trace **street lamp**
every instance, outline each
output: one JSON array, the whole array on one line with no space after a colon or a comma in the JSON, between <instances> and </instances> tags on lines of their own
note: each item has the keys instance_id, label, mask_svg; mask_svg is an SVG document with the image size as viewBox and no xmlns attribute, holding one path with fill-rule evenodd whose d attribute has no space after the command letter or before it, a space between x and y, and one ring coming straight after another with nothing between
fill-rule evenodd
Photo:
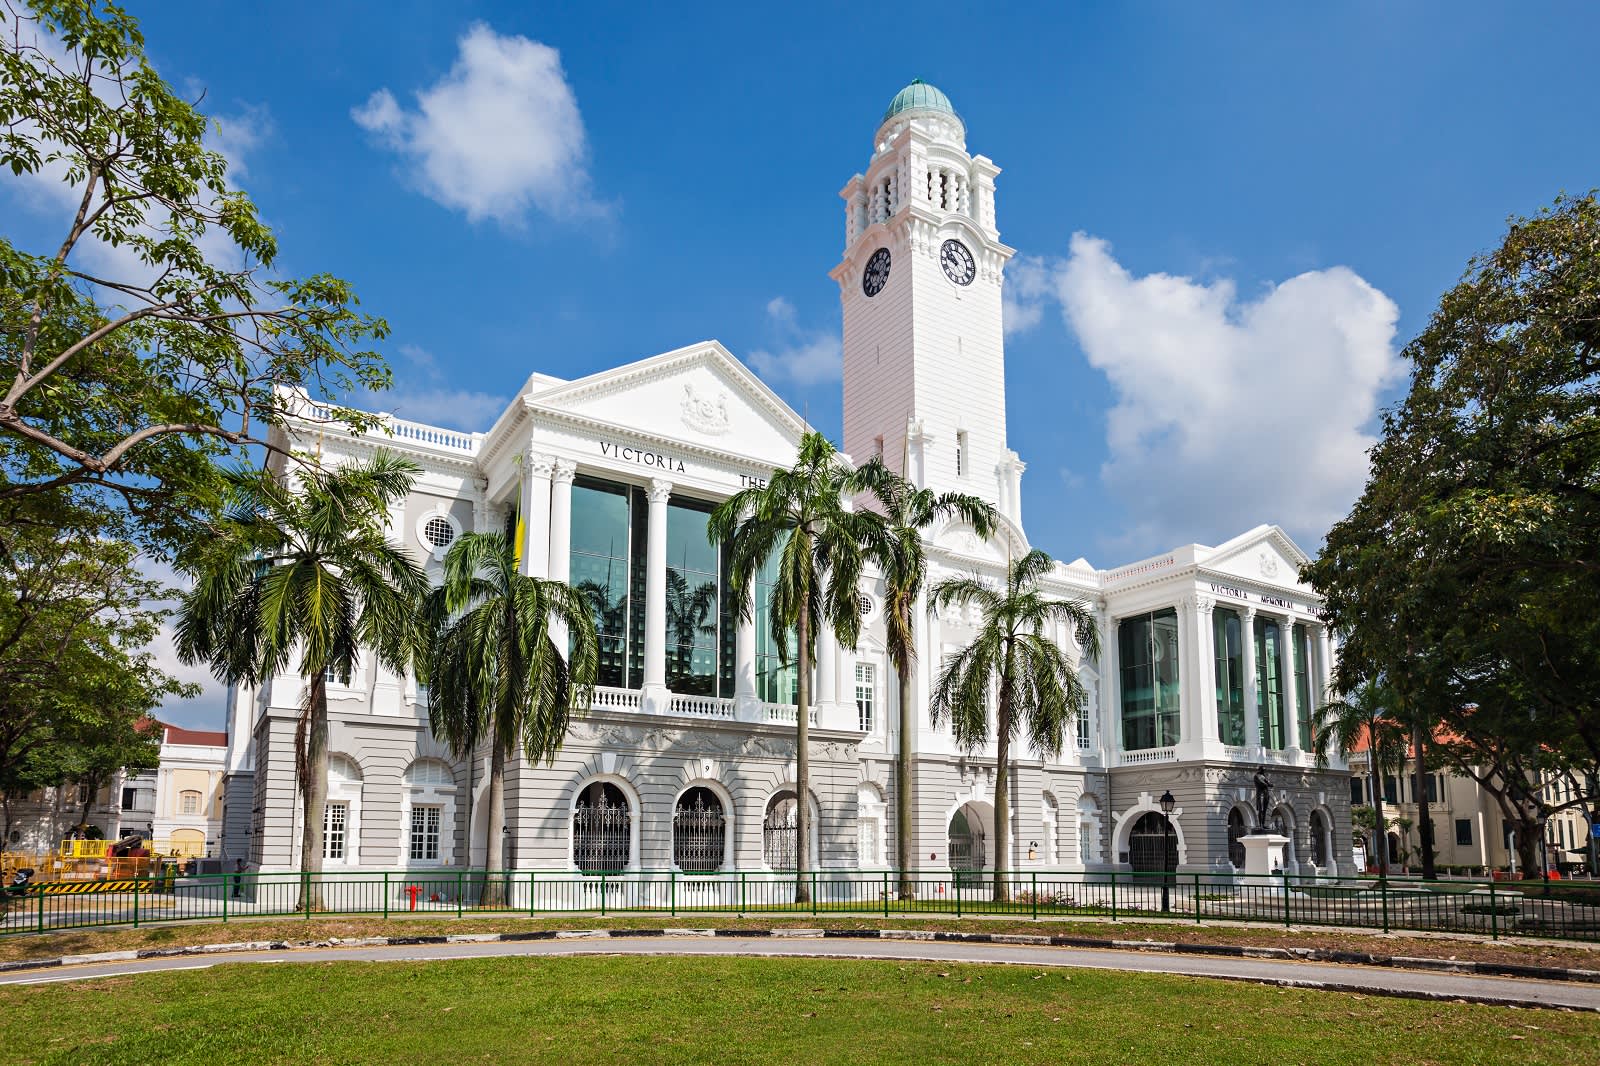
<instances>
[{"instance_id":1,"label":"street lamp","mask_svg":"<svg viewBox=\"0 0 1600 1066\"><path fill-rule=\"evenodd\" d=\"M1170 912L1169 884L1171 869L1171 846L1170 841L1171 827L1171 816L1177 803L1170 790L1166 790L1158 801L1163 814L1163 851L1162 912Z\"/></svg>"}]
</instances>

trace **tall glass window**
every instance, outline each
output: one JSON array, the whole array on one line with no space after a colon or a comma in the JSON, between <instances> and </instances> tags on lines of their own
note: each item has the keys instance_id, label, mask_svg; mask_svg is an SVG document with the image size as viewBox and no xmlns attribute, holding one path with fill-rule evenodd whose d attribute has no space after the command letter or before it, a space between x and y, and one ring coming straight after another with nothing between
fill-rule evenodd
<instances>
[{"instance_id":1,"label":"tall glass window","mask_svg":"<svg viewBox=\"0 0 1600 1066\"><path fill-rule=\"evenodd\" d=\"M770 615L773 588L778 568L778 558L776 552L766 563L756 577L753 593L753 616L756 626L756 649L755 666L758 696L764 703L793 704L798 702L798 677L796 635L791 630L787 635L788 666L784 664L778 645L771 632Z\"/></svg>"},{"instance_id":2,"label":"tall glass window","mask_svg":"<svg viewBox=\"0 0 1600 1066\"><path fill-rule=\"evenodd\" d=\"M627 659L628 667L628 687L639 688L643 685L646 618L646 593L648 578L648 522L649 502L643 488L635 487L629 490L630 510L630 541L628 639Z\"/></svg>"},{"instance_id":3,"label":"tall glass window","mask_svg":"<svg viewBox=\"0 0 1600 1066\"><path fill-rule=\"evenodd\" d=\"M1285 721L1284 717L1285 649L1281 628L1276 621L1259 617L1255 621L1256 663L1260 744L1271 750L1281 750L1284 746Z\"/></svg>"},{"instance_id":4,"label":"tall glass window","mask_svg":"<svg viewBox=\"0 0 1600 1066\"><path fill-rule=\"evenodd\" d=\"M720 550L707 539L707 522L712 506L701 502L674 498L668 503L667 516L666 619L666 682L672 692L705 696L718 696L719 654Z\"/></svg>"},{"instance_id":5,"label":"tall glass window","mask_svg":"<svg viewBox=\"0 0 1600 1066\"><path fill-rule=\"evenodd\" d=\"M625 687L630 627L629 622L629 495L626 486L585 478L577 478L572 488L570 582L588 601L599 639L600 657L597 684L616 687Z\"/></svg>"},{"instance_id":6,"label":"tall glass window","mask_svg":"<svg viewBox=\"0 0 1600 1066\"><path fill-rule=\"evenodd\" d=\"M1178 629L1175 609L1166 610L1123 620L1119 624L1119 655L1122 697L1123 746L1126 751L1171 746L1180 742L1180 690Z\"/></svg>"},{"instance_id":7,"label":"tall glass window","mask_svg":"<svg viewBox=\"0 0 1600 1066\"><path fill-rule=\"evenodd\" d=\"M1295 667L1294 671L1299 747L1308 751L1313 749L1312 724L1312 692L1310 682L1310 644L1308 627L1296 624L1293 628L1293 645L1295 653Z\"/></svg>"},{"instance_id":8,"label":"tall glass window","mask_svg":"<svg viewBox=\"0 0 1600 1066\"><path fill-rule=\"evenodd\" d=\"M1215 679L1218 734L1223 744L1237 746L1246 745L1245 725L1242 624L1238 613L1234 610L1217 608L1212 613L1215 659Z\"/></svg>"}]
</instances>

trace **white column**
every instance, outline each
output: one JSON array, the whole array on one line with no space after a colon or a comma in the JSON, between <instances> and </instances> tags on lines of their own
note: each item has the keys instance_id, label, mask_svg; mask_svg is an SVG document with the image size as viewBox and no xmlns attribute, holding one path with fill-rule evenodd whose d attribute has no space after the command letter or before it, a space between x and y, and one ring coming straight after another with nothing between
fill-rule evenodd
<instances>
[{"instance_id":1,"label":"white column","mask_svg":"<svg viewBox=\"0 0 1600 1066\"><path fill-rule=\"evenodd\" d=\"M756 685L755 663L758 624L766 624L765 620L758 620L753 613L749 619L739 619L736 635L735 706L736 719L743 721L765 721L764 712Z\"/></svg>"},{"instance_id":2,"label":"white column","mask_svg":"<svg viewBox=\"0 0 1600 1066\"><path fill-rule=\"evenodd\" d=\"M553 458L530 449L523 457L523 475L520 500L521 522L524 528L521 567L522 574L543 578L548 576L551 487L551 476L554 462Z\"/></svg>"},{"instance_id":3,"label":"white column","mask_svg":"<svg viewBox=\"0 0 1600 1066\"><path fill-rule=\"evenodd\" d=\"M1244 682L1245 728L1244 747L1260 752L1260 711L1258 700L1254 625L1256 612L1253 607L1245 606L1240 610L1241 620Z\"/></svg>"},{"instance_id":4,"label":"white column","mask_svg":"<svg viewBox=\"0 0 1600 1066\"><path fill-rule=\"evenodd\" d=\"M1114 765L1123 751L1120 727L1121 708L1120 669L1116 619L1110 616L1106 606L1103 600L1097 608L1097 618L1100 628L1101 650L1100 671L1102 678L1103 701L1099 740L1102 757L1106 765Z\"/></svg>"},{"instance_id":5,"label":"white column","mask_svg":"<svg viewBox=\"0 0 1600 1066\"><path fill-rule=\"evenodd\" d=\"M1190 757L1190 748L1194 747L1198 733L1195 722L1198 707L1193 694L1193 684L1197 671L1195 664L1197 645L1193 609L1194 597L1188 596L1180 598L1175 614L1178 628L1180 722L1180 740L1176 746L1180 758Z\"/></svg>"},{"instance_id":6,"label":"white column","mask_svg":"<svg viewBox=\"0 0 1600 1066\"><path fill-rule=\"evenodd\" d=\"M645 656L642 696L645 710L665 712L668 695L665 682L667 534L667 508L673 484L661 479L653 479L648 492L649 508L648 512Z\"/></svg>"},{"instance_id":7,"label":"white column","mask_svg":"<svg viewBox=\"0 0 1600 1066\"><path fill-rule=\"evenodd\" d=\"M570 547L572 486L575 475L575 462L558 458L553 465L548 570L550 579L567 582L570 577L571 551ZM565 624L557 622L552 625L551 637L558 650L565 656L568 649L568 632Z\"/></svg>"},{"instance_id":8,"label":"white column","mask_svg":"<svg viewBox=\"0 0 1600 1066\"><path fill-rule=\"evenodd\" d=\"M1285 615L1280 623L1283 639L1281 660L1285 674L1284 683L1284 713L1285 719L1284 742L1285 750L1299 753L1301 746L1298 730L1298 695L1295 680L1295 667L1299 649L1294 634L1294 615ZM1308 690L1310 663L1304 665L1308 672Z\"/></svg>"},{"instance_id":9,"label":"white column","mask_svg":"<svg viewBox=\"0 0 1600 1066\"><path fill-rule=\"evenodd\" d=\"M1200 663L1196 683L1190 689L1197 693L1199 710L1198 735L1202 749L1213 749L1220 743L1216 696L1216 660L1213 613L1215 601L1207 596L1195 597L1194 605L1197 641Z\"/></svg>"}]
</instances>

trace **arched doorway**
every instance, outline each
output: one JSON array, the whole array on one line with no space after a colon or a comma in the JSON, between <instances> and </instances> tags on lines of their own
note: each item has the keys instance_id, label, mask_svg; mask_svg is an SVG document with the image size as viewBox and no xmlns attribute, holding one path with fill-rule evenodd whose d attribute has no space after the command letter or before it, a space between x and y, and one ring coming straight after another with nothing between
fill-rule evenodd
<instances>
[{"instance_id":1,"label":"arched doorway","mask_svg":"<svg viewBox=\"0 0 1600 1066\"><path fill-rule=\"evenodd\" d=\"M1388 861L1391 867L1400 864L1400 839L1397 833L1391 832L1387 834Z\"/></svg>"},{"instance_id":2,"label":"arched doorway","mask_svg":"<svg viewBox=\"0 0 1600 1066\"><path fill-rule=\"evenodd\" d=\"M1164 815L1151 811L1141 816L1131 830L1129 840L1129 860L1134 872L1162 872L1176 869L1178 861L1177 835L1168 828Z\"/></svg>"},{"instance_id":3,"label":"arched doorway","mask_svg":"<svg viewBox=\"0 0 1600 1066\"><path fill-rule=\"evenodd\" d=\"M1242 870L1245 865L1245 848L1241 839L1247 834L1244 814L1237 806L1229 811L1227 822L1228 854L1230 863L1237 870Z\"/></svg>"},{"instance_id":4,"label":"arched doorway","mask_svg":"<svg viewBox=\"0 0 1600 1066\"><path fill-rule=\"evenodd\" d=\"M722 869L726 847L726 819L721 799L709 788L697 786L684 791L676 803L673 820L673 843L674 863L683 872L707 872Z\"/></svg>"},{"instance_id":5,"label":"arched doorway","mask_svg":"<svg viewBox=\"0 0 1600 1066\"><path fill-rule=\"evenodd\" d=\"M573 811L573 855L575 865L584 872L615 872L627 868L631 859L632 819L631 806L625 793L615 784L608 782L594 782L586 787L580 795Z\"/></svg>"},{"instance_id":6,"label":"arched doorway","mask_svg":"<svg viewBox=\"0 0 1600 1066\"><path fill-rule=\"evenodd\" d=\"M960 871L975 871L985 869L988 864L988 857L984 814L970 802L955 811L951 818L948 829L947 852L950 869Z\"/></svg>"},{"instance_id":7,"label":"arched doorway","mask_svg":"<svg viewBox=\"0 0 1600 1066\"><path fill-rule=\"evenodd\" d=\"M785 789L774 795L769 802L763 823L763 854L766 865L772 870L795 870L797 865L797 827L798 805L796 793Z\"/></svg>"},{"instance_id":8,"label":"arched doorway","mask_svg":"<svg viewBox=\"0 0 1600 1066\"><path fill-rule=\"evenodd\" d=\"M1312 811L1309 818L1310 842L1311 853L1310 858L1312 864L1320 868L1328 866L1331 851L1329 844L1328 821L1321 811Z\"/></svg>"}]
</instances>

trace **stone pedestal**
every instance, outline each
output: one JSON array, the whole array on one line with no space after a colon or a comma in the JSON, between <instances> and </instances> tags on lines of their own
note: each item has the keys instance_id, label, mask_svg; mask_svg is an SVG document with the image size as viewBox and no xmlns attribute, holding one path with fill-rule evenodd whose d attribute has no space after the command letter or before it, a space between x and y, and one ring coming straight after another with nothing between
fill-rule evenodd
<instances>
[{"instance_id":1,"label":"stone pedestal","mask_svg":"<svg viewBox=\"0 0 1600 1066\"><path fill-rule=\"evenodd\" d=\"M1248 875L1270 875L1284 871L1286 863L1286 849L1290 839L1286 835L1274 833L1257 833L1238 838L1245 848L1245 860L1244 873Z\"/></svg>"}]
</instances>

